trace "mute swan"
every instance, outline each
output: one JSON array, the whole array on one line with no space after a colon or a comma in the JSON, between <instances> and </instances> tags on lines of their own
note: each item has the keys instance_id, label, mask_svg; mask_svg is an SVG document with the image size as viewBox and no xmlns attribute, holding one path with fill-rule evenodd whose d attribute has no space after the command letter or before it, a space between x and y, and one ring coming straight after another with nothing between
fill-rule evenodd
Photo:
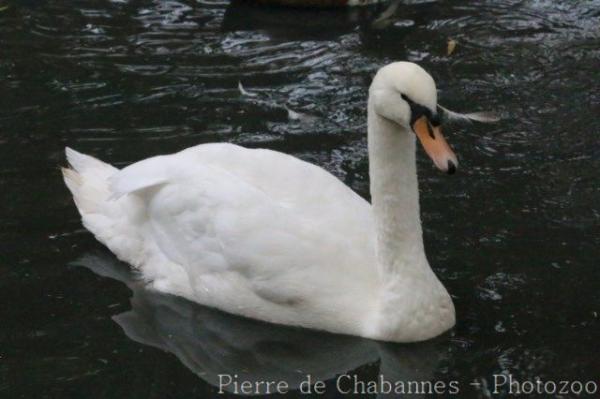
<instances>
[{"instance_id":1,"label":"mute swan","mask_svg":"<svg viewBox=\"0 0 600 399\"><path fill-rule=\"evenodd\" d=\"M91 157L67 148L66 152L71 169L63 169L64 179L73 196L85 227L120 259L132 265L152 288L231 313L270 322L359 336L383 341L408 342L425 340L441 334L455 324L455 310L450 296L428 264L423 246L416 167L416 135L437 167L444 172L453 173L458 165L457 159L441 134L435 82L425 70L411 62L396 62L380 68L370 87L368 105L368 139L372 205L324 169L286 154L264 149L247 149L233 144L215 143L195 146L174 154L145 159L120 170Z\"/></svg>"}]
</instances>

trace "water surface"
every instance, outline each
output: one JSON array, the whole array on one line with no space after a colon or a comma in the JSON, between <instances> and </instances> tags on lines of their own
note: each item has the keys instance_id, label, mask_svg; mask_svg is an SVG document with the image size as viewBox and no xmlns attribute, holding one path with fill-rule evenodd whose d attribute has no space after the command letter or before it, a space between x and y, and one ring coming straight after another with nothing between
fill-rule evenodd
<instances>
[{"instance_id":1,"label":"water surface","mask_svg":"<svg viewBox=\"0 0 600 399\"><path fill-rule=\"evenodd\" d=\"M35 1L9 2L0 13L0 91L0 203L0 396L10 398L186 398L215 396L214 375L218 372L238 372L256 379L267 376L294 379L294 374L311 371L328 381L328 397L334 397L334 376L348 372L365 381L376 379L378 371L399 378L459 381L463 397L487 397L493 374L510 373L518 380L598 380L600 365L597 352L600 305L598 250L600 242L600 105L600 1L408 1L399 6L391 19L373 24L383 7L356 10L304 11L250 7L239 1ZM368 199L366 132L366 95L370 81L377 68L393 60L412 60L424 66L437 79L440 103L457 110L493 109L506 117L496 125L447 126L446 132L462 163L458 174L449 178L435 171L421 150L419 157L424 238L430 262L454 298L459 323L451 333L434 342L418 345L385 345L364 340L277 328L224 315L177 299L142 292L113 270L124 270L83 228L59 173L65 144L119 166L150 156L206 142L224 141L285 151L326 168ZM451 57L445 53L449 37L459 43ZM240 95L238 82L252 95Z\"/></svg>"}]
</instances>

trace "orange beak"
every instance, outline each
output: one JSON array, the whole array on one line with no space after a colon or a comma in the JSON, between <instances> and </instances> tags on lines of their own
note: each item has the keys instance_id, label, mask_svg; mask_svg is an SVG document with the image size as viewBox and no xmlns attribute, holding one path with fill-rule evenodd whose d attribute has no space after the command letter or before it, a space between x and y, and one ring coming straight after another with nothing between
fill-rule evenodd
<instances>
[{"instance_id":1,"label":"orange beak","mask_svg":"<svg viewBox=\"0 0 600 399\"><path fill-rule=\"evenodd\" d=\"M425 151L432 160L438 169L446 173L451 174L455 172L458 165L457 157L446 141L441 132L441 128L438 126L432 126L432 125L426 116L422 116L414 122L413 129L420 141Z\"/></svg>"}]
</instances>

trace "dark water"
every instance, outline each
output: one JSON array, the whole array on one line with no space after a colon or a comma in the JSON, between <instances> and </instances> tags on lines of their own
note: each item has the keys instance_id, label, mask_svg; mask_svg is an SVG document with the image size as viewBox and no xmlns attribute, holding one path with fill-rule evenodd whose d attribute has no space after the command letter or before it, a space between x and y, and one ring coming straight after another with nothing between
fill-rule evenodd
<instances>
[{"instance_id":1,"label":"dark water","mask_svg":"<svg viewBox=\"0 0 600 399\"><path fill-rule=\"evenodd\" d=\"M593 380L599 385L600 243L600 1L555 1L411 2L399 6L391 20L371 24L383 8L313 12L255 8L225 1L29 1L0 3L0 222L0 398L203 398L216 395L216 374L231 373L250 380L288 380L293 386L306 373L327 381L327 397L336 397L335 375L349 373L364 381L376 380L378 372L393 380L459 381L461 397L489 397L494 374L509 373L517 380ZM130 281L124 268L84 231L58 171L65 144L120 166L156 154L175 151L203 142L226 141L281 150L326 167L359 193L368 196L365 105L368 85L377 68L392 60L416 60L436 77L442 104L458 110L494 109L506 117L496 125L450 126L445 129L462 162L460 173L450 178L437 173L421 152L419 157L425 242L431 264L454 297L459 322L452 333L426 344L390 345L358 339L277 327L235 318L176 299L145 292ZM459 42L453 55L445 55L448 37ZM240 96L238 81L255 96ZM505 386L496 397L509 396Z\"/></svg>"}]
</instances>

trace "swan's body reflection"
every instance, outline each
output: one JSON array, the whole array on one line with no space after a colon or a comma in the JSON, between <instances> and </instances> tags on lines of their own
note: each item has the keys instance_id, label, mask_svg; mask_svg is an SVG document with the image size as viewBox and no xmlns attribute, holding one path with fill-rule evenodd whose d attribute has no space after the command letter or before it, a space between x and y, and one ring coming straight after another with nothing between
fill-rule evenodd
<instances>
[{"instance_id":1,"label":"swan's body reflection","mask_svg":"<svg viewBox=\"0 0 600 399\"><path fill-rule=\"evenodd\" d=\"M193 303L181 298L162 294L146 289L143 283L135 278L126 265L119 262L109 254L97 253L82 258L75 263L90 269L97 274L124 282L134 292L131 301L132 310L113 316L128 337L137 342L172 353L190 370L213 386L219 387L219 375L237 375L237 381L286 381L290 391L297 389L310 373L312 381L326 381L344 374L354 375L352 371L362 365L380 360L379 374L384 376L386 381L429 381L446 352L443 342L403 345L382 343L359 338L275 325L234 316ZM223 387L225 391L233 392L234 385ZM345 389L351 389L351 385L345 384Z\"/></svg>"}]
</instances>

